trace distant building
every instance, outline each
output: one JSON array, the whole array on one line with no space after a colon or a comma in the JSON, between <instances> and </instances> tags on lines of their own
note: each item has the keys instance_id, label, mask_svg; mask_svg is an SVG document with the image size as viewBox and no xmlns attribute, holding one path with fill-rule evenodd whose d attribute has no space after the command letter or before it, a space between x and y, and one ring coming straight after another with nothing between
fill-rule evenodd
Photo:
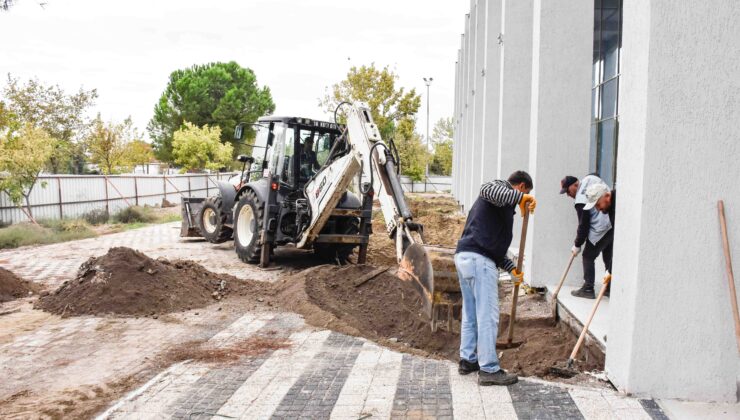
<instances>
[{"instance_id":1,"label":"distant building","mask_svg":"<svg viewBox=\"0 0 740 420\"><path fill-rule=\"evenodd\" d=\"M464 17L464 32L457 58L453 174L453 193L466 212L476 199L481 182L505 177L518 168L533 175L538 206L530 224L527 245L525 279L537 288L554 284L562 272L575 235L576 217L572 200L558 194L560 180L565 174L580 177L594 171L618 190L612 293L605 309L608 313L608 338L598 337L606 343L606 367L608 378L622 391L644 396L705 401L737 401L740 372L717 214L717 199L726 200L734 258L740 262L740 138L737 131L740 118L740 12L737 1L682 2L667 0L471 0L470 14ZM580 257L568 280L573 284L581 282Z\"/></svg>"}]
</instances>

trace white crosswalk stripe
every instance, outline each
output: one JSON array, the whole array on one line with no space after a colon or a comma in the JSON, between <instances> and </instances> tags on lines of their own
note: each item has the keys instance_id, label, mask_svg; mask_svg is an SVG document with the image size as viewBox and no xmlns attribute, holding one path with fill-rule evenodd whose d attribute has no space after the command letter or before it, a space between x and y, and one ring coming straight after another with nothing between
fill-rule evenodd
<instances>
[{"instance_id":1,"label":"white crosswalk stripe","mask_svg":"<svg viewBox=\"0 0 740 420\"><path fill-rule=\"evenodd\" d=\"M227 415L244 419L268 419L301 374L319 352L331 331L324 330L315 332L305 331L294 333L290 338L295 344L294 348L276 351L234 394L228 402L218 411L218 415Z\"/></svg>"}]
</instances>

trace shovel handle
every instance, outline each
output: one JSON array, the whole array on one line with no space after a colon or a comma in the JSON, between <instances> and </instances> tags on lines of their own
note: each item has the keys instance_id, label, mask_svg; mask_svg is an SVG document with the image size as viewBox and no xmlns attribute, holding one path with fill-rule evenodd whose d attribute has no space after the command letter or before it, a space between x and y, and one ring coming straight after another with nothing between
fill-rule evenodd
<instances>
[{"instance_id":1,"label":"shovel handle","mask_svg":"<svg viewBox=\"0 0 740 420\"><path fill-rule=\"evenodd\" d=\"M740 314L738 308L737 297L734 279L728 235L723 200L718 200L718 208L722 238L726 269L728 277L728 281L729 291L735 326L735 332L738 349L740 352Z\"/></svg>"},{"instance_id":2,"label":"shovel handle","mask_svg":"<svg viewBox=\"0 0 740 420\"><path fill-rule=\"evenodd\" d=\"M600 291L592 309L589 315L577 342L568 360L575 360L577 354L584 340L599 305L606 291L610 281L609 273L607 276L605 276L604 283Z\"/></svg>"},{"instance_id":3,"label":"shovel handle","mask_svg":"<svg viewBox=\"0 0 740 420\"><path fill-rule=\"evenodd\" d=\"M523 215L522 234L520 242L519 253L517 261L517 271L521 272L522 270L528 225L529 215L530 214L529 203L524 207ZM515 282L513 293L511 310L509 324L507 341L510 345L513 342L515 321L519 290L519 284Z\"/></svg>"}]
</instances>

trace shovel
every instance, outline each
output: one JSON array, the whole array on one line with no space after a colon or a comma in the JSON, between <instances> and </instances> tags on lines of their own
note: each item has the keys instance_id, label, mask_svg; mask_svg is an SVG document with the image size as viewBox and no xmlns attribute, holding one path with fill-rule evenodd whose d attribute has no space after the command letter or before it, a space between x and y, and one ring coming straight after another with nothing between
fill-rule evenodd
<instances>
[{"instance_id":1,"label":"shovel","mask_svg":"<svg viewBox=\"0 0 740 420\"><path fill-rule=\"evenodd\" d=\"M576 256L576 253L571 253L568 263L552 296L552 315L555 320L557 320L557 297L562 287L573 262Z\"/></svg>"},{"instance_id":2,"label":"shovel","mask_svg":"<svg viewBox=\"0 0 740 420\"><path fill-rule=\"evenodd\" d=\"M520 283L515 281L514 285L511 310L509 322L507 341L503 342L497 342L496 348L507 349L519 347L522 343L521 341L517 342L514 342L514 328ZM529 214L530 214L529 204L527 204L523 213L523 218L522 231L517 262L517 271L522 272L524 253L527 234Z\"/></svg>"},{"instance_id":3,"label":"shovel","mask_svg":"<svg viewBox=\"0 0 740 420\"><path fill-rule=\"evenodd\" d=\"M577 342L573 350L564 366L554 366L550 368L550 372L558 376L566 378L570 378L578 374L580 372L574 368L574 362L578 352L584 340L597 309L606 291L611 280L611 274L607 274L603 280L603 285L585 324Z\"/></svg>"}]
</instances>

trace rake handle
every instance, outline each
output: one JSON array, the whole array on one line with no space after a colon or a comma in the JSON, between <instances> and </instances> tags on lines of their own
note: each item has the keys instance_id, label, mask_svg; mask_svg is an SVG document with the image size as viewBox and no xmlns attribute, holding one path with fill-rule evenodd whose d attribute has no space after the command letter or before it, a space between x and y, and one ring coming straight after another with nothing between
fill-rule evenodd
<instances>
[{"instance_id":1,"label":"rake handle","mask_svg":"<svg viewBox=\"0 0 740 420\"><path fill-rule=\"evenodd\" d=\"M576 358L578 352L584 340L599 305L608 287L610 281L605 281L599 293L595 303L589 315L577 342L569 358L569 364L572 365L572 361Z\"/></svg>"},{"instance_id":2,"label":"rake handle","mask_svg":"<svg viewBox=\"0 0 740 420\"><path fill-rule=\"evenodd\" d=\"M731 255L724 208L724 204L723 200L718 200L718 208L722 238L723 248L725 256L725 263L728 276L728 282L731 304L734 318L735 328L735 332L738 349L740 352L740 313L738 309L737 297L732 266Z\"/></svg>"},{"instance_id":3,"label":"rake handle","mask_svg":"<svg viewBox=\"0 0 740 420\"><path fill-rule=\"evenodd\" d=\"M557 297L563 285L569 271L576 256L574 253L571 253L568 263L564 271L554 292L552 297L553 301L557 302Z\"/></svg>"},{"instance_id":4,"label":"rake handle","mask_svg":"<svg viewBox=\"0 0 740 420\"><path fill-rule=\"evenodd\" d=\"M528 226L529 214L530 214L529 203L524 207L523 217L522 234L520 242L519 253L517 261L517 271L521 272L522 270L524 255ZM518 300L519 286L518 282L515 282L513 293L511 311L510 315L507 342L509 344L513 343L514 333L514 327Z\"/></svg>"}]
</instances>

